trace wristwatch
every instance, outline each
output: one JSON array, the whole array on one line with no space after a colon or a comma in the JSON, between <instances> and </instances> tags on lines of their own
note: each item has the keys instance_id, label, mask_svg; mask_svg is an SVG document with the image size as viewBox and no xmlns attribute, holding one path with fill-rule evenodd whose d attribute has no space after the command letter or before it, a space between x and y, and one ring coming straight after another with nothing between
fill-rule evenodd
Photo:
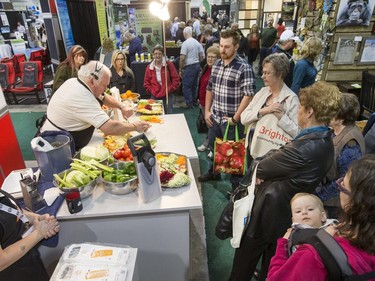
<instances>
[{"instance_id":1,"label":"wristwatch","mask_svg":"<svg viewBox=\"0 0 375 281\"><path fill-rule=\"evenodd\" d=\"M233 118L235 117L231 117L231 121L235 124L239 123Z\"/></svg>"}]
</instances>

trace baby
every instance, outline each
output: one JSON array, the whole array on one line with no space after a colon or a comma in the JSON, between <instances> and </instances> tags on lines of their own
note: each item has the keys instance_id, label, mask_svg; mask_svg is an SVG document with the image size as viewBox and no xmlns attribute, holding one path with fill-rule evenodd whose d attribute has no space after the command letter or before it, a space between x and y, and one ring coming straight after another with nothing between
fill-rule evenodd
<instances>
[{"instance_id":1,"label":"baby","mask_svg":"<svg viewBox=\"0 0 375 281\"><path fill-rule=\"evenodd\" d=\"M323 229L333 235L335 234L336 230L334 224L338 220L327 219L325 211L321 200L316 195L305 193L297 193L291 200L292 222L293 220L292 228L288 229L283 238L278 239L276 251L271 260L267 278L267 280L273 281L294 280L319 280L313 277L316 270L322 275L326 274L324 267L322 267L306 273L305 267L310 261L310 259L316 259L317 254L312 245L305 245L303 244L293 245L293 238L289 239L293 229L302 229L306 228ZM305 276L306 278L301 279L301 276Z\"/></svg>"},{"instance_id":2,"label":"baby","mask_svg":"<svg viewBox=\"0 0 375 281\"><path fill-rule=\"evenodd\" d=\"M312 194L306 193L297 193L291 200L292 222L292 226L285 234L283 238L289 239L291 233L293 229L304 229L309 228L324 229L333 236L336 231L334 225L339 222L335 219L327 219L326 213L322 202L319 197ZM292 254L299 245L295 245L290 248L291 252Z\"/></svg>"},{"instance_id":3,"label":"baby","mask_svg":"<svg viewBox=\"0 0 375 281\"><path fill-rule=\"evenodd\" d=\"M328 226L338 222L337 220L333 219L327 219L326 213L322 201L318 197L312 194L306 193L297 193L291 200L292 222L293 220L292 228L325 228Z\"/></svg>"}]
</instances>

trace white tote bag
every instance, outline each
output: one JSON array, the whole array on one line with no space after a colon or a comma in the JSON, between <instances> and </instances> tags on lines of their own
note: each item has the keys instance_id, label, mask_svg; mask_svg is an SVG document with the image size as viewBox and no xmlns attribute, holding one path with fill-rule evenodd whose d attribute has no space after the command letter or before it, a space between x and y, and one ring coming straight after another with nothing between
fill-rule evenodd
<instances>
[{"instance_id":1,"label":"white tote bag","mask_svg":"<svg viewBox=\"0 0 375 281\"><path fill-rule=\"evenodd\" d=\"M257 164L253 172L251 184L248 187L248 194L244 197L234 202L233 211L232 225L233 229L233 237L230 241L233 248L239 248L240 246L241 239L243 235L245 228L249 221L255 196L254 194L257 168Z\"/></svg>"},{"instance_id":2,"label":"white tote bag","mask_svg":"<svg viewBox=\"0 0 375 281\"><path fill-rule=\"evenodd\" d=\"M254 134L251 142L250 149L250 154L253 159L264 156L268 152L273 149L278 149L284 145L293 138L285 132L277 125L278 119L274 114L267 114L260 119L257 123L254 130Z\"/></svg>"}]
</instances>

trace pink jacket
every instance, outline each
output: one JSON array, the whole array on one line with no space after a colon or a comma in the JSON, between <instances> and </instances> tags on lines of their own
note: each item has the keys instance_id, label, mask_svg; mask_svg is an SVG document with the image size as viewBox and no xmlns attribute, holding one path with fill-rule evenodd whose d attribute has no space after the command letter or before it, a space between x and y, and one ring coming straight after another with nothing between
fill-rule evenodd
<instances>
[{"instance_id":1,"label":"pink jacket","mask_svg":"<svg viewBox=\"0 0 375 281\"><path fill-rule=\"evenodd\" d=\"M321 281L328 280L327 272L323 263L317 251L309 244L300 245L294 253L288 258L287 245L287 239L281 237L278 241L275 255L271 260L268 274L267 281L301 281ZM354 275L363 274L375 270L375 256L367 253L351 245L348 240L341 237L335 237L335 239L343 249L347 256Z\"/></svg>"},{"instance_id":2,"label":"pink jacket","mask_svg":"<svg viewBox=\"0 0 375 281\"><path fill-rule=\"evenodd\" d=\"M156 71L153 60L147 67L145 72L144 81L144 85L145 90L153 96L158 99L162 98L166 96L165 89L165 69L164 62L161 71L161 75L162 85L159 84L156 77ZM169 94L174 91L177 90L180 84L180 77L173 63L168 61L168 71L167 75L168 87L168 92Z\"/></svg>"}]
</instances>

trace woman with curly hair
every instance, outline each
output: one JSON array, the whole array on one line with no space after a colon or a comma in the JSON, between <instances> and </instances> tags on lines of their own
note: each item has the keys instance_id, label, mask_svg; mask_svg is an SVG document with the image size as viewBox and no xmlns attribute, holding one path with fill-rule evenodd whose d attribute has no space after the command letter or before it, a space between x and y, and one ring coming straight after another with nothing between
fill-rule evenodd
<instances>
[{"instance_id":1,"label":"woman with curly hair","mask_svg":"<svg viewBox=\"0 0 375 281\"><path fill-rule=\"evenodd\" d=\"M86 51L82 46L78 45L73 45L69 51L66 59L62 62L61 62L56 71L53 84L53 93L67 80L74 77L77 77L77 74L80 67L88 62L88 55Z\"/></svg>"},{"instance_id":2,"label":"woman with curly hair","mask_svg":"<svg viewBox=\"0 0 375 281\"><path fill-rule=\"evenodd\" d=\"M299 95L300 89L310 86L314 83L318 72L314 65L314 61L317 59L320 54L322 47L322 40L316 37L311 37L306 41L301 50L301 58L296 64L293 71L293 82L291 88L292 91L298 95Z\"/></svg>"},{"instance_id":3,"label":"woman with curly hair","mask_svg":"<svg viewBox=\"0 0 375 281\"><path fill-rule=\"evenodd\" d=\"M128 90L135 91L135 80L133 71L127 66L126 57L125 53L120 50L115 50L112 55L111 65L110 69L112 75L110 81L110 87L116 87L119 89L120 93L124 93Z\"/></svg>"},{"instance_id":4,"label":"woman with curly hair","mask_svg":"<svg viewBox=\"0 0 375 281\"><path fill-rule=\"evenodd\" d=\"M293 140L276 150L272 150L262 157L254 159L252 167L258 164L256 177L257 181L255 192L255 198L249 224L246 228L242 237L241 242L235 253L231 275L229 280L235 281L251 280L260 259L262 257L262 265L259 280L265 280L270 262L271 257L275 254L277 239L282 237L292 223L291 218L290 201L295 194L301 192L312 193L328 172L334 160L334 150L331 133L328 125L339 109L341 94L337 87L326 82L320 81L309 87L301 90L300 99L300 105L298 111L298 124L301 130ZM250 170L239 185L247 187L252 176ZM289 279L291 280L305 280L303 279Z\"/></svg>"},{"instance_id":5,"label":"woman with curly hair","mask_svg":"<svg viewBox=\"0 0 375 281\"><path fill-rule=\"evenodd\" d=\"M354 275L360 275L375 271L375 172L375 155L366 155L363 158L353 161L345 177L341 178L337 181L340 192L340 199L343 210L334 238L345 252ZM287 237L285 236L279 239L275 256L272 259L267 280L271 281L275 280L279 281L290 280L304 280L309 281L328 280L327 270L324 266L321 258L313 246L308 244L300 245L294 253L288 259L287 246ZM367 280L374 280L374 278L366 279Z\"/></svg>"}]
</instances>

